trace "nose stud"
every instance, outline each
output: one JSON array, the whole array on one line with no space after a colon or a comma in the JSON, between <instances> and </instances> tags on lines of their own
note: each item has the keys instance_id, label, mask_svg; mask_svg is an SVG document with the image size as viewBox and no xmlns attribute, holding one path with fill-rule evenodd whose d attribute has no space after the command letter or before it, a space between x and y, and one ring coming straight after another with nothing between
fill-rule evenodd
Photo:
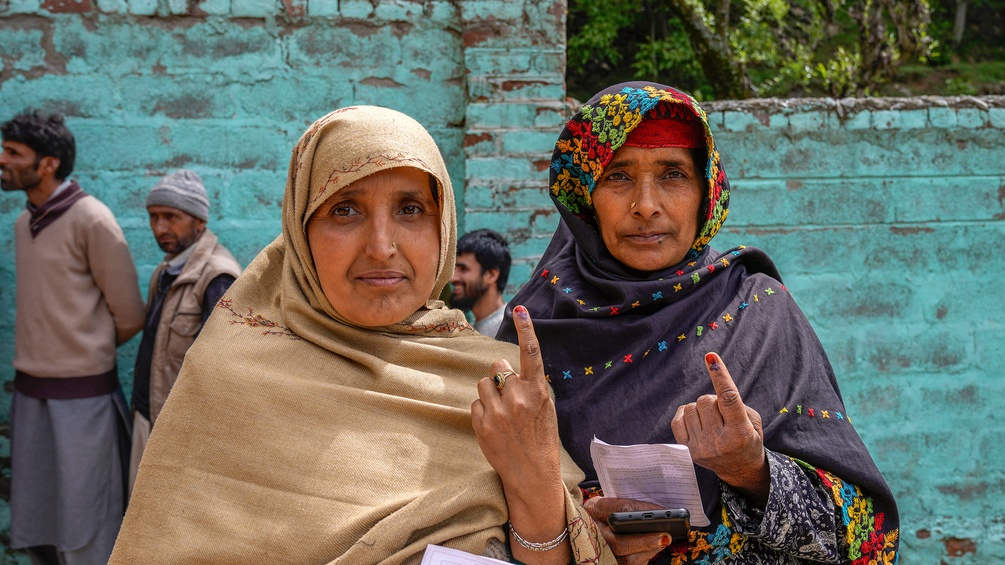
<instances>
[{"instance_id":1,"label":"nose stud","mask_svg":"<svg viewBox=\"0 0 1005 565\"><path fill-rule=\"evenodd\" d=\"M395 248L396 250L396 242L392 242L392 248Z\"/></svg>"},{"instance_id":2,"label":"nose stud","mask_svg":"<svg viewBox=\"0 0 1005 565\"><path fill-rule=\"evenodd\" d=\"M631 204L630 208L633 209L636 207L636 202L633 201Z\"/></svg>"}]
</instances>

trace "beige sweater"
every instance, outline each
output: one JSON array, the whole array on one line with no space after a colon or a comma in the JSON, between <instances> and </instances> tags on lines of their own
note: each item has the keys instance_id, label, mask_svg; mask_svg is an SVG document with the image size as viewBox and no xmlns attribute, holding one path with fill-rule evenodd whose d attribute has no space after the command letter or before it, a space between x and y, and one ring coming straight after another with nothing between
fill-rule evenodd
<instances>
[{"instance_id":1,"label":"beige sweater","mask_svg":"<svg viewBox=\"0 0 1005 565\"><path fill-rule=\"evenodd\" d=\"M24 211L15 222L17 295L16 306L14 368L35 377L75 377L105 373L115 366L117 335L122 341L136 334L144 324L144 306L138 284L137 273L123 233L110 210L92 195L77 202L57 220L33 238L29 231L30 212Z\"/></svg>"}]
</instances>

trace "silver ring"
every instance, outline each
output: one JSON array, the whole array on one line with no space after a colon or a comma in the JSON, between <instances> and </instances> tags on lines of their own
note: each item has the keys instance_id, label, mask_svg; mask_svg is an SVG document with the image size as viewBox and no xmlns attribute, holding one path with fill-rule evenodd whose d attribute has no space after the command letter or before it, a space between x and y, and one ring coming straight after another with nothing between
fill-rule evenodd
<instances>
[{"instance_id":1,"label":"silver ring","mask_svg":"<svg viewBox=\"0 0 1005 565\"><path fill-rule=\"evenodd\" d=\"M497 373L493 376L493 380L497 389L501 392L506 384L506 379L510 376L516 374L512 371L502 371L504 372Z\"/></svg>"}]
</instances>

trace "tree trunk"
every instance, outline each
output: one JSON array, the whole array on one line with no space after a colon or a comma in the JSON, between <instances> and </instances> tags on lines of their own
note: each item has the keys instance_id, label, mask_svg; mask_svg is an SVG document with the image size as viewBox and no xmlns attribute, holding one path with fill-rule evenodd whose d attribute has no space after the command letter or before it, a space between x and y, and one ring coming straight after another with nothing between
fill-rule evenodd
<instances>
[{"instance_id":1,"label":"tree trunk","mask_svg":"<svg viewBox=\"0 0 1005 565\"><path fill-rule=\"evenodd\" d=\"M886 23L883 18L883 7L880 3L867 1L854 8L849 8L849 14L860 26L860 63L855 78L855 94L860 97L871 95L882 80L893 59L889 47L885 44Z\"/></svg>"},{"instance_id":2,"label":"tree trunk","mask_svg":"<svg viewBox=\"0 0 1005 565\"><path fill-rule=\"evenodd\" d=\"M744 68L730 57L728 39L721 38L706 26L704 22L687 0L667 0L668 7L679 19L687 34L691 45L706 78L709 82L717 99L743 99L752 97L754 93L752 84ZM729 25L726 21L719 25Z\"/></svg>"},{"instance_id":3,"label":"tree trunk","mask_svg":"<svg viewBox=\"0 0 1005 565\"><path fill-rule=\"evenodd\" d=\"M721 41L728 46L729 15L731 4L731 0L719 0L717 9L716 22L717 29L716 30Z\"/></svg>"},{"instance_id":4,"label":"tree trunk","mask_svg":"<svg viewBox=\"0 0 1005 565\"><path fill-rule=\"evenodd\" d=\"M968 0L956 0L956 11L954 24L952 33L954 46L959 46L962 40L965 26L967 6Z\"/></svg>"}]
</instances>

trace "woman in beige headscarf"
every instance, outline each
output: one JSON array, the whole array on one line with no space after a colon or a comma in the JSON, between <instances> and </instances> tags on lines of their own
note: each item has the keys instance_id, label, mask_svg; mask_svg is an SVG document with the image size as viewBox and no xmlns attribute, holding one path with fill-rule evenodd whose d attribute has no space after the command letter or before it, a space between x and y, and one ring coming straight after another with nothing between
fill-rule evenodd
<instances>
[{"instance_id":1,"label":"woman in beige headscarf","mask_svg":"<svg viewBox=\"0 0 1005 565\"><path fill-rule=\"evenodd\" d=\"M221 301L189 353L142 460L136 487L111 561L115 563L190 562L237 563L418 563L428 543L499 557L511 546L513 558L526 563L594 563L614 559L579 504L579 471L559 447L554 411L544 382L505 373L498 389L487 376L494 360L496 371L536 361L529 318L523 322L524 350L483 337L468 326L462 314L436 299L453 273L456 226L453 191L437 146L420 124L398 112L378 107L353 107L335 111L310 126L292 152L283 209L283 233L259 255Z\"/></svg>"}]
</instances>

